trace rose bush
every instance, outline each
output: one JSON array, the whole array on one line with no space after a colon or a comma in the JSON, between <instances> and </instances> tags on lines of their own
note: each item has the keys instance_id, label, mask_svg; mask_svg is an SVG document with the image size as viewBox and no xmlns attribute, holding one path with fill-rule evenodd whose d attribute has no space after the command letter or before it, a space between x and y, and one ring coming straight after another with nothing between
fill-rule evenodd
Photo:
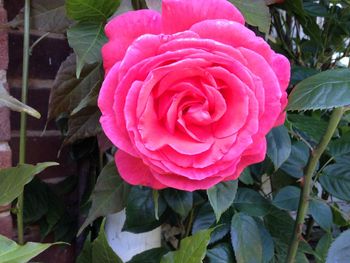
<instances>
[{"instance_id":1,"label":"rose bush","mask_svg":"<svg viewBox=\"0 0 350 263\"><path fill-rule=\"evenodd\" d=\"M219 182L236 179L247 165L263 161L266 153L266 134L274 127L283 123L285 118L283 111L287 103L286 89L290 78L290 64L284 56L275 53L263 39L257 36L244 25L245 21L241 14L232 4L225 0L190 1L186 0L162 0L162 14L151 10L142 10L128 12L114 18L106 25L105 32L110 41L104 46L102 51L106 75L99 95L98 104L102 113L101 122L104 132L118 149L115 158L120 175L130 184L147 186L157 189L169 187L190 191L209 188Z\"/></svg>"}]
</instances>

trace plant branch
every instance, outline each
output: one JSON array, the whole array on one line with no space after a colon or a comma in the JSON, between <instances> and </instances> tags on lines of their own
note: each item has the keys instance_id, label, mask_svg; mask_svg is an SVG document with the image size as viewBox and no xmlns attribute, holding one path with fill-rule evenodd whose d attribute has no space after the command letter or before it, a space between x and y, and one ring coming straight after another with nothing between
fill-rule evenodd
<instances>
[{"instance_id":1,"label":"plant branch","mask_svg":"<svg viewBox=\"0 0 350 263\"><path fill-rule=\"evenodd\" d=\"M321 156L325 150L331 139L339 123L344 112L344 108L340 107L335 109L332 114L326 131L321 141L314 150L310 156L306 169L304 177L304 184L302 188L298 209L298 211L293 234L291 242L289 247L287 259L286 263L294 263L298 248L299 242L302 238L302 230L306 214L307 214L308 207L311 189L312 187L312 178L314 174L319 160Z\"/></svg>"},{"instance_id":2,"label":"plant branch","mask_svg":"<svg viewBox=\"0 0 350 263\"><path fill-rule=\"evenodd\" d=\"M29 59L30 49L29 45L30 39L30 0L25 0L24 13L24 31L23 54L23 61L22 84L22 94L21 99L22 103L27 104L28 83ZM19 164L24 164L26 160L26 142L27 120L27 116L25 112L21 112L20 125L20 134L19 157ZM24 236L23 215L24 193L23 195L24 188L21 194L18 198L17 205L17 219L18 241L20 245L24 245Z\"/></svg>"}]
</instances>

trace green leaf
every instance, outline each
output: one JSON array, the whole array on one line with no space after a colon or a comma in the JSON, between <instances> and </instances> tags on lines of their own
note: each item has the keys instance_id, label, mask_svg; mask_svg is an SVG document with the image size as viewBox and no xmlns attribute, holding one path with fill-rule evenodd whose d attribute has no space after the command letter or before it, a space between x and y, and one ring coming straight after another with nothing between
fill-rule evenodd
<instances>
[{"instance_id":1,"label":"green leaf","mask_svg":"<svg viewBox=\"0 0 350 263\"><path fill-rule=\"evenodd\" d=\"M350 230L347 230L338 236L332 244L328 252L326 263L345 263L349 261L350 255Z\"/></svg>"},{"instance_id":2,"label":"green leaf","mask_svg":"<svg viewBox=\"0 0 350 263\"><path fill-rule=\"evenodd\" d=\"M283 126L279 126L271 130L269 134L267 136L267 154L270 159L274 165L276 171L286 160L287 160L290 155L291 151L291 141L288 132L287 128Z\"/></svg>"},{"instance_id":3,"label":"green leaf","mask_svg":"<svg viewBox=\"0 0 350 263\"><path fill-rule=\"evenodd\" d=\"M239 181L246 185L252 185L254 184L254 180L252 176L249 168L247 168L249 167L245 168L241 174L238 179L239 179Z\"/></svg>"},{"instance_id":4,"label":"green leaf","mask_svg":"<svg viewBox=\"0 0 350 263\"><path fill-rule=\"evenodd\" d=\"M338 162L328 166L323 170L323 175L318 179L323 188L332 195L342 200L350 201L350 164L347 162Z\"/></svg>"},{"instance_id":5,"label":"green leaf","mask_svg":"<svg viewBox=\"0 0 350 263\"><path fill-rule=\"evenodd\" d=\"M269 232L275 241L275 246L276 250L280 250L280 254L279 257L285 258L291 238L293 233L294 227L295 222L288 212L279 209L274 207L273 206L268 215L267 214L264 218L265 225L269 231ZM306 256L301 252L303 252L310 254L315 254L309 244L302 240L300 240L299 247L300 257L303 258ZM284 260L276 260L277 263L286 261ZM305 262L304 260L299 262Z\"/></svg>"},{"instance_id":6,"label":"green leaf","mask_svg":"<svg viewBox=\"0 0 350 263\"><path fill-rule=\"evenodd\" d=\"M339 207L335 202L334 204L330 206L332 211L334 222L337 226L345 227L350 225L350 216L339 208Z\"/></svg>"},{"instance_id":7,"label":"green leaf","mask_svg":"<svg viewBox=\"0 0 350 263\"><path fill-rule=\"evenodd\" d=\"M104 228L105 228L105 220L101 225L100 231L98 237L93 241L92 246L92 263L102 263L100 262L107 263L123 263L123 261L117 256L109 245L106 236Z\"/></svg>"},{"instance_id":8,"label":"green leaf","mask_svg":"<svg viewBox=\"0 0 350 263\"><path fill-rule=\"evenodd\" d=\"M281 167L281 169L289 175L295 178L300 178L304 176L304 169L307 164L309 157L309 149L305 144L301 142L296 143L292 145L292 150L290 155L286 162L285 161Z\"/></svg>"},{"instance_id":9,"label":"green leaf","mask_svg":"<svg viewBox=\"0 0 350 263\"><path fill-rule=\"evenodd\" d=\"M61 33L65 33L66 29L67 29L71 22L66 16L65 8L64 4L65 0L49 0L51 1L43 0L31 0L31 10L30 25L31 29L33 29L44 32ZM22 12L14 18L14 19L8 23L12 27L18 27L23 26L24 22L24 17Z\"/></svg>"},{"instance_id":10,"label":"green leaf","mask_svg":"<svg viewBox=\"0 0 350 263\"><path fill-rule=\"evenodd\" d=\"M246 188L239 188L236 197L234 201L234 207L240 211L245 213L251 216L263 216L269 213L271 206L269 202L257 192L253 190Z\"/></svg>"},{"instance_id":11,"label":"green leaf","mask_svg":"<svg viewBox=\"0 0 350 263\"><path fill-rule=\"evenodd\" d=\"M161 248L157 248L151 249L136 255L129 261L126 263L158 263L160 262L162 257L167 253L168 253L168 249L167 249L163 247L159 247Z\"/></svg>"},{"instance_id":12,"label":"green leaf","mask_svg":"<svg viewBox=\"0 0 350 263\"><path fill-rule=\"evenodd\" d=\"M275 263L286 262L287 258L288 248L289 247L288 245L277 240L275 243L275 250L274 261L271 262ZM298 250L296 255L295 262L296 263L310 263L305 254Z\"/></svg>"},{"instance_id":13,"label":"green leaf","mask_svg":"<svg viewBox=\"0 0 350 263\"><path fill-rule=\"evenodd\" d=\"M69 44L73 49L77 57L77 61L76 76L78 80L82 70L85 64L91 64L102 61L101 53L101 49L103 45L108 41L104 33L104 23L97 23L93 21L91 22L81 22L73 26L67 31L67 35Z\"/></svg>"},{"instance_id":14,"label":"green leaf","mask_svg":"<svg viewBox=\"0 0 350 263\"><path fill-rule=\"evenodd\" d=\"M48 196L48 190L46 185L38 178L34 178L24 189L24 207L23 212L24 216L24 222L25 224L37 222L41 218L48 212L49 208L49 202L50 200Z\"/></svg>"},{"instance_id":15,"label":"green leaf","mask_svg":"<svg viewBox=\"0 0 350 263\"><path fill-rule=\"evenodd\" d=\"M140 233L149 231L157 227L162 223L161 220L157 220L155 216L155 206L154 202L152 189L137 186L132 188L128 197L126 209L126 219L125 223L123 227L123 231L127 231L135 233ZM158 214L160 218L164 212L166 208L165 202L161 195L158 200Z\"/></svg>"},{"instance_id":16,"label":"green leaf","mask_svg":"<svg viewBox=\"0 0 350 263\"><path fill-rule=\"evenodd\" d=\"M270 234L263 224L262 220L258 219L259 218L254 218L257 224L259 230L261 241L263 248L263 263L269 263L272 258L273 258L274 254L274 242Z\"/></svg>"},{"instance_id":17,"label":"green leaf","mask_svg":"<svg viewBox=\"0 0 350 263\"><path fill-rule=\"evenodd\" d=\"M331 234L330 233L326 233L318 242L316 248L316 253L318 256L316 259L316 263L325 263L326 261L327 254L330 247L333 239Z\"/></svg>"},{"instance_id":18,"label":"green leaf","mask_svg":"<svg viewBox=\"0 0 350 263\"><path fill-rule=\"evenodd\" d=\"M206 203L200 207L193 223L192 230L192 234L193 234L200 231L200 230L204 230L209 228L213 225L215 224L215 215L211 206L209 203Z\"/></svg>"},{"instance_id":19,"label":"green leaf","mask_svg":"<svg viewBox=\"0 0 350 263\"><path fill-rule=\"evenodd\" d=\"M193 193L189 192L172 189L169 188L162 191L162 195L167 203L171 208L174 211L179 214L182 218L186 218L186 217L192 208L193 204Z\"/></svg>"},{"instance_id":20,"label":"green leaf","mask_svg":"<svg viewBox=\"0 0 350 263\"><path fill-rule=\"evenodd\" d=\"M333 217L331 209L328 205L320 200L312 199L309 204L309 211L311 215L314 219L320 226L320 227L326 231L330 232L333 224Z\"/></svg>"},{"instance_id":21,"label":"green leaf","mask_svg":"<svg viewBox=\"0 0 350 263\"><path fill-rule=\"evenodd\" d=\"M234 257L234 255L230 244L226 243L220 243L207 251L207 253L206 257L208 258L208 262L211 263L233 263L235 262Z\"/></svg>"},{"instance_id":22,"label":"green leaf","mask_svg":"<svg viewBox=\"0 0 350 263\"><path fill-rule=\"evenodd\" d=\"M304 67L300 66L293 66L292 69L291 80L291 84L294 85L298 84L301 81L318 73L319 71L313 68Z\"/></svg>"},{"instance_id":23,"label":"green leaf","mask_svg":"<svg viewBox=\"0 0 350 263\"><path fill-rule=\"evenodd\" d=\"M327 8L323 6L323 5L319 3L310 2L306 2L302 5L304 5L304 9L309 15L317 17L324 17L328 15Z\"/></svg>"},{"instance_id":24,"label":"green leaf","mask_svg":"<svg viewBox=\"0 0 350 263\"><path fill-rule=\"evenodd\" d=\"M296 129L297 129L298 133L301 133L301 137L305 138L315 143L318 143L321 139L322 137L325 133L328 126L328 124L326 121L309 116L297 114L288 114L288 120L292 123L292 127Z\"/></svg>"},{"instance_id":25,"label":"green leaf","mask_svg":"<svg viewBox=\"0 0 350 263\"><path fill-rule=\"evenodd\" d=\"M13 241L1 235L0 236L0 258L2 263L25 263L29 261L33 258L41 253L54 244L43 244L39 243L27 242L25 245L21 246L17 244Z\"/></svg>"},{"instance_id":26,"label":"green leaf","mask_svg":"<svg viewBox=\"0 0 350 263\"><path fill-rule=\"evenodd\" d=\"M23 190L23 187L31 181L34 177L36 175L40 173L47 168L53 166L58 165L58 163L50 162L40 163L36 165L31 165L25 164L14 167L3 169L0 170L0 205L5 205L12 202L16 198L20 195Z\"/></svg>"},{"instance_id":27,"label":"green leaf","mask_svg":"<svg viewBox=\"0 0 350 263\"><path fill-rule=\"evenodd\" d=\"M231 232L231 239L232 245L234 249L237 263L259 263L263 261L263 252L262 243L258 226L257 225L253 218L243 213L237 213L232 217Z\"/></svg>"},{"instance_id":28,"label":"green leaf","mask_svg":"<svg viewBox=\"0 0 350 263\"><path fill-rule=\"evenodd\" d=\"M264 221L267 228L272 237L279 240L284 243L289 244L293 231L294 225L294 221L290 215L285 211L276 208L272 208L274 209L271 209L270 213L264 217Z\"/></svg>"},{"instance_id":29,"label":"green leaf","mask_svg":"<svg viewBox=\"0 0 350 263\"><path fill-rule=\"evenodd\" d=\"M66 8L68 16L73 19L79 21L106 21L117 9L120 3L120 0L66 0Z\"/></svg>"},{"instance_id":30,"label":"green leaf","mask_svg":"<svg viewBox=\"0 0 350 263\"><path fill-rule=\"evenodd\" d=\"M8 94L8 92L4 87L2 83L0 83L0 107L6 107L14 111L20 112L24 112L35 118L40 119L41 117L40 113L34 109L24 104Z\"/></svg>"},{"instance_id":31,"label":"green leaf","mask_svg":"<svg viewBox=\"0 0 350 263\"><path fill-rule=\"evenodd\" d=\"M68 121L68 130L63 144L71 144L79 140L84 139L95 136L102 132L102 129L99 121L101 114L100 109L96 106L92 106L84 108L70 117Z\"/></svg>"},{"instance_id":32,"label":"green leaf","mask_svg":"<svg viewBox=\"0 0 350 263\"><path fill-rule=\"evenodd\" d=\"M98 178L94 189L91 198L92 204L87 218L79 230L78 235L80 235L83 230L97 218L103 216L110 214L116 213L124 209L126 205L126 199L129 192L129 187L120 177L117 172L116 166L114 160L105 166L102 170Z\"/></svg>"},{"instance_id":33,"label":"green leaf","mask_svg":"<svg viewBox=\"0 0 350 263\"><path fill-rule=\"evenodd\" d=\"M217 223L219 221L221 216L232 204L235 198L238 186L238 180L234 180L236 181L229 181L220 183L209 189L207 191L208 198L213 209L215 213Z\"/></svg>"},{"instance_id":34,"label":"green leaf","mask_svg":"<svg viewBox=\"0 0 350 263\"><path fill-rule=\"evenodd\" d=\"M281 209L284 209L290 211L295 211L299 208L298 207L300 196L301 191L300 188L293 186L289 186L282 188L276 195L272 203L277 207Z\"/></svg>"},{"instance_id":35,"label":"green leaf","mask_svg":"<svg viewBox=\"0 0 350 263\"><path fill-rule=\"evenodd\" d=\"M265 2L265 0L253 0L249 1L241 0L228 0L232 3L241 11L245 18L248 24L258 27L261 32L266 33L268 34L270 29L271 21L271 16L268 8Z\"/></svg>"},{"instance_id":36,"label":"green leaf","mask_svg":"<svg viewBox=\"0 0 350 263\"><path fill-rule=\"evenodd\" d=\"M97 101L101 85L102 80L101 80L94 85L90 91L79 103L72 111L71 114L73 116L78 113L87 108L93 107L97 105Z\"/></svg>"},{"instance_id":37,"label":"green leaf","mask_svg":"<svg viewBox=\"0 0 350 263\"><path fill-rule=\"evenodd\" d=\"M76 78L76 57L73 53L62 63L54 81L50 96L49 102L48 121L58 117L64 113L70 114L95 87L101 83L103 77L102 70L100 65L87 65L82 71L80 80Z\"/></svg>"},{"instance_id":38,"label":"green leaf","mask_svg":"<svg viewBox=\"0 0 350 263\"><path fill-rule=\"evenodd\" d=\"M344 134L338 139L331 141L328 146L329 148L329 152L330 152L332 156L338 156L350 153L350 132L348 132Z\"/></svg>"},{"instance_id":39,"label":"green leaf","mask_svg":"<svg viewBox=\"0 0 350 263\"><path fill-rule=\"evenodd\" d=\"M323 110L350 105L350 69L334 69L332 70L328 70L317 74L304 80L297 85L289 96L289 102L287 110L316 110L321 109Z\"/></svg>"},{"instance_id":40,"label":"green leaf","mask_svg":"<svg viewBox=\"0 0 350 263\"><path fill-rule=\"evenodd\" d=\"M76 263L91 263L92 261L92 249L91 234L89 233L90 234L86 237L83 248L78 257L77 258Z\"/></svg>"},{"instance_id":41,"label":"green leaf","mask_svg":"<svg viewBox=\"0 0 350 263\"><path fill-rule=\"evenodd\" d=\"M203 230L198 232L192 236L185 238L181 240L180 249L176 251L167 253L162 259L160 263L197 263L202 262L205 256L207 246L210 240L210 236L213 229Z\"/></svg>"}]
</instances>

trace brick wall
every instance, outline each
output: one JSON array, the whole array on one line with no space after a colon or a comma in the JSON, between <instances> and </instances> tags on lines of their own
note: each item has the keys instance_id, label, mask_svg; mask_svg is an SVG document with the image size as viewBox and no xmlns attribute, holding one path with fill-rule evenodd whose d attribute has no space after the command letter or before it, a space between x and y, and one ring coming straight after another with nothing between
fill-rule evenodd
<instances>
[{"instance_id":1,"label":"brick wall","mask_svg":"<svg viewBox=\"0 0 350 263\"><path fill-rule=\"evenodd\" d=\"M79 168L77 163L71 159L67 149L63 149L59 157L57 157L62 141L60 133L53 122L48 124L46 132L42 133L46 123L46 115L49 96L53 81L60 65L71 52L65 36L60 34L51 34L46 37L35 47L30 58L28 105L38 110L43 117L39 120L28 117L27 148L27 163L35 164L39 162L54 161L61 164L56 167L50 168L41 174L40 178L47 183L54 184L62 181L69 176L77 176ZM23 30L5 30L0 31L0 81L6 83L9 88L10 94L19 99L21 93ZM19 125L20 113L10 112L5 109L0 109L0 168L16 165L18 160L19 136ZM65 263L74 261L76 251L74 244L71 246L55 247L41 254L35 261L48 263L53 262ZM24 4L24 0L0 0L0 18L1 22L12 19L19 13ZM0 234L15 238L16 228L9 211L10 206L0 208ZM40 241L40 230L38 226L34 225L26 228L25 237L27 241ZM68 206L73 206L69 209L78 211L77 200L77 192L65 198ZM36 31L31 31L31 43L38 39L43 33ZM53 238L49 238L45 241L50 242Z\"/></svg>"},{"instance_id":2,"label":"brick wall","mask_svg":"<svg viewBox=\"0 0 350 263\"><path fill-rule=\"evenodd\" d=\"M11 150L8 143L11 139L10 124L10 117L8 109L4 108L0 108L0 169L10 167L12 163L11 156L12 158ZM7 87L7 82L6 78L8 66L8 38L7 31L0 28L0 83ZM0 207L0 234L4 235L12 239L13 233L13 225L12 218L10 212L10 204L4 207ZM3 2L0 0L0 23L7 23L7 13L3 6Z\"/></svg>"}]
</instances>

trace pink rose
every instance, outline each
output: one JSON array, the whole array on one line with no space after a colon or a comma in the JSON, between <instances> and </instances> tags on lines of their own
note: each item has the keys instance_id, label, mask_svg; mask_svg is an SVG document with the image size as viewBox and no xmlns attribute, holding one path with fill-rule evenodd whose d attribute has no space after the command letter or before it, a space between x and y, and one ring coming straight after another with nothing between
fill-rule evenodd
<instances>
[{"instance_id":1,"label":"pink rose","mask_svg":"<svg viewBox=\"0 0 350 263\"><path fill-rule=\"evenodd\" d=\"M263 161L266 151L265 135L275 126L282 124L285 118L283 111L287 102L286 90L290 77L290 64L284 56L275 53L263 39L244 26L244 19L240 12L226 0L162 0L162 14L151 10L139 10L125 13L111 20L105 29L109 41L102 49L106 76L97 102L102 112L101 123L107 136L118 149L115 158L120 175L130 184L147 186L157 189L169 187L190 191L209 188L222 181L237 179L244 168L251 164Z\"/></svg>"}]
</instances>

